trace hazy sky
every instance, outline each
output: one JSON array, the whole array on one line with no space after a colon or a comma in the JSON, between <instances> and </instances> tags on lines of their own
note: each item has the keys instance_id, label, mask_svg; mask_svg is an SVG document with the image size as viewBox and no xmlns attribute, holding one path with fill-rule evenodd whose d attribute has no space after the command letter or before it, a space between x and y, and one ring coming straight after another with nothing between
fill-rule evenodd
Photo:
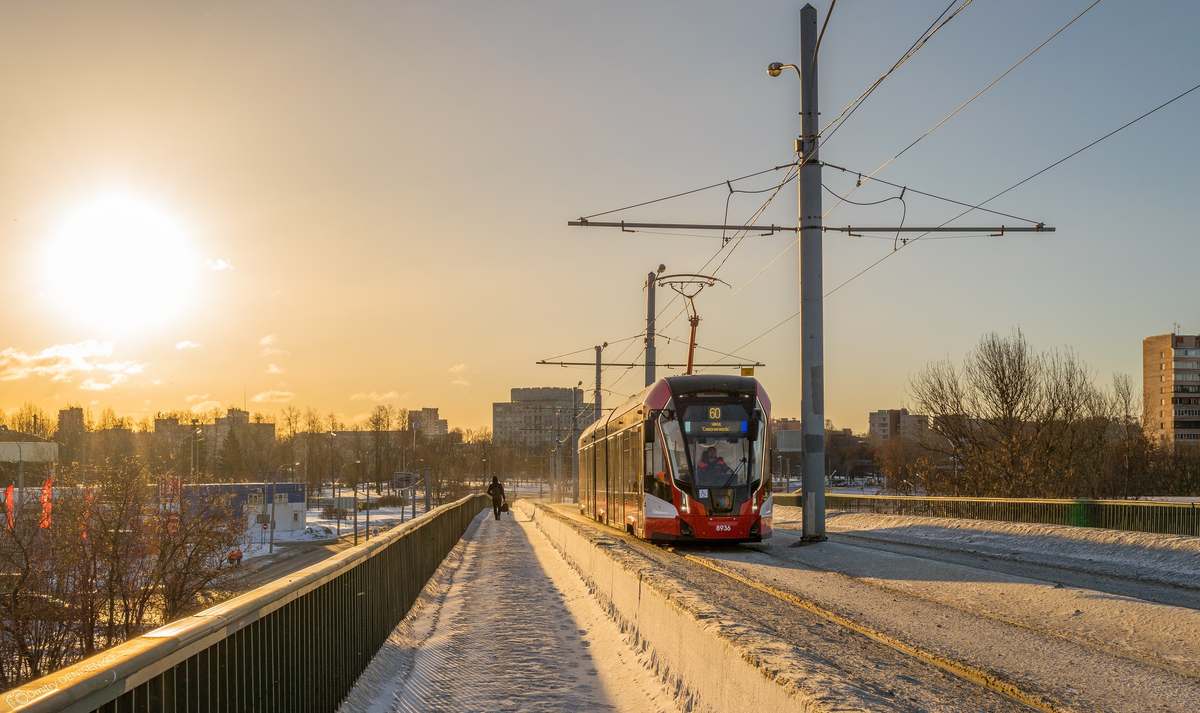
<instances>
[{"instance_id":1,"label":"hazy sky","mask_svg":"<svg viewBox=\"0 0 1200 713\"><path fill-rule=\"evenodd\" d=\"M140 417L159 410L251 402L252 411L311 405L355 417L378 403L439 407L454 427L490 426L491 405L517 386L593 384L592 370L535 366L534 361L609 341L608 358L637 359L644 316L644 273L662 262L673 272L697 271L720 248L720 240L565 227L566 220L787 164L798 129L799 87L794 74L769 78L769 61L797 62L799 2L289 2L270 3L4 3L0 18L0 409L32 400L49 410L77 401ZM1113 371L1139 373L1142 337L1200 326L1194 303L1198 91L989 206L1054 225L1056 234L921 242L901 251L826 299L826 413L837 425L865 429L868 411L905 405L907 376L933 358L960 357L986 332L1021 328L1038 348L1072 347L1106 383ZM968 202L983 200L1200 81L1199 4L1104 1L923 142L877 175L895 183ZM975 0L887 80L822 150L822 160L869 174L1091 4ZM841 0L821 47L821 109L829 120L897 60L948 3ZM796 252L794 247L700 325L700 344L721 351L737 349L798 309ZM758 372L781 416L799 416L798 321L792 321L738 352L769 365ZM734 287L715 287L697 300L706 315L786 249L795 236L747 237L717 273ZM892 242L828 234L824 280L828 291L892 250ZM727 191L715 190L617 215L655 221L720 222ZM826 224L897 224L902 207L891 201L872 207L840 206ZM957 210L908 192L907 224L938 224ZM759 222L795 225L795 184L782 190ZM619 395L636 391L642 375L609 368L604 377ZM744 221L768 194L733 196L729 221ZM887 187L863 186L851 198L866 203L898 194ZM844 194L856 178L826 168L825 184ZM660 343L660 361L685 359L683 345ZM765 189L781 178L772 173L737 186ZM964 224L1012 222L975 213ZM682 317L663 331L687 339Z\"/></svg>"}]
</instances>

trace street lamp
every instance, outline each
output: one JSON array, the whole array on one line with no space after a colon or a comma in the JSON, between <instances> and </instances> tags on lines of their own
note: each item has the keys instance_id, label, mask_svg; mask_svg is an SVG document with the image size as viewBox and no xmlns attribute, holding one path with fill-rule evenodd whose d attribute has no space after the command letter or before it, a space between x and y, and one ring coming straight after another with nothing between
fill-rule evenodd
<instances>
[{"instance_id":1,"label":"street lamp","mask_svg":"<svg viewBox=\"0 0 1200 713\"><path fill-rule=\"evenodd\" d=\"M784 68L791 68L796 71L798 78L801 78L800 70L797 66L790 64L783 64L778 62L774 62L769 65L767 69L768 74L772 77L778 77Z\"/></svg>"}]
</instances>

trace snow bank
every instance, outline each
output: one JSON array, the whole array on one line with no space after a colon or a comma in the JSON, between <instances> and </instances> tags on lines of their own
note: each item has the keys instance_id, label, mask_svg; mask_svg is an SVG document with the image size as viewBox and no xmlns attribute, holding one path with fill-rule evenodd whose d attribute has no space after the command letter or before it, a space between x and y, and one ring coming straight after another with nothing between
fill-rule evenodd
<instances>
[{"instance_id":1,"label":"snow bank","mask_svg":"<svg viewBox=\"0 0 1200 713\"><path fill-rule=\"evenodd\" d=\"M757 652L738 646L728 632L734 624L721 615L737 616L733 613L720 611L716 602L702 602L672 588L654 573L611 555L606 549L616 542L599 530L584 532L543 507L520 501L516 505L533 518L539 528L594 592L595 596L636 645L649 654L654 669L676 692L676 699L684 710L759 713L766 711L817 711L825 708L793 680L785 680L779 667L771 665L766 654L774 642L764 641Z\"/></svg>"}]
</instances>

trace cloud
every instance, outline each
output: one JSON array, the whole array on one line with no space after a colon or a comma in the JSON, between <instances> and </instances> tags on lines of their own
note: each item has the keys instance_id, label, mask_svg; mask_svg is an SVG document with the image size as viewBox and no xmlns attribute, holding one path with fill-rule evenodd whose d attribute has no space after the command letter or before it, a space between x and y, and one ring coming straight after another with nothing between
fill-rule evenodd
<instances>
[{"instance_id":1,"label":"cloud","mask_svg":"<svg viewBox=\"0 0 1200 713\"><path fill-rule=\"evenodd\" d=\"M260 345L269 345L275 343L276 339L274 335L267 335L260 339L259 342Z\"/></svg>"},{"instance_id":2,"label":"cloud","mask_svg":"<svg viewBox=\"0 0 1200 713\"><path fill-rule=\"evenodd\" d=\"M197 394L187 396L184 400L187 403L191 403L195 401L205 400L209 398L210 394L205 394L201 395Z\"/></svg>"},{"instance_id":3,"label":"cloud","mask_svg":"<svg viewBox=\"0 0 1200 713\"><path fill-rule=\"evenodd\" d=\"M199 348L201 345L193 342L189 340L186 340L179 342L175 345L175 349L179 350Z\"/></svg>"},{"instance_id":4,"label":"cloud","mask_svg":"<svg viewBox=\"0 0 1200 713\"><path fill-rule=\"evenodd\" d=\"M355 394L350 397L353 400L369 400L378 402L388 399L393 399L398 398L398 394L395 390L380 394L375 391L369 393L365 392L360 392Z\"/></svg>"},{"instance_id":5,"label":"cloud","mask_svg":"<svg viewBox=\"0 0 1200 713\"><path fill-rule=\"evenodd\" d=\"M257 403L279 403L286 402L294 398L294 393L286 391L270 390L260 392L250 399Z\"/></svg>"},{"instance_id":6,"label":"cloud","mask_svg":"<svg viewBox=\"0 0 1200 713\"><path fill-rule=\"evenodd\" d=\"M276 355L286 355L291 353L285 350L274 348L266 348L260 352L260 357L266 357Z\"/></svg>"},{"instance_id":7,"label":"cloud","mask_svg":"<svg viewBox=\"0 0 1200 713\"><path fill-rule=\"evenodd\" d=\"M282 374L283 370L274 364L273 363L269 363L266 370L266 373L275 374Z\"/></svg>"},{"instance_id":8,"label":"cloud","mask_svg":"<svg viewBox=\"0 0 1200 713\"><path fill-rule=\"evenodd\" d=\"M129 375L141 373L146 364L133 361L99 361L98 358L111 357L114 343L87 340L74 344L54 345L32 355L11 347L0 352L0 381L10 381L33 377L49 377L52 382L72 383L77 376L88 376L80 387L89 390L100 390L107 389L127 379Z\"/></svg>"},{"instance_id":9,"label":"cloud","mask_svg":"<svg viewBox=\"0 0 1200 713\"><path fill-rule=\"evenodd\" d=\"M220 271L234 268L232 264L225 260L221 259L209 259L205 261L205 267L215 271Z\"/></svg>"},{"instance_id":10,"label":"cloud","mask_svg":"<svg viewBox=\"0 0 1200 713\"><path fill-rule=\"evenodd\" d=\"M209 400L194 405L190 407L190 411L199 414L212 410L214 408L219 408L221 404L217 401Z\"/></svg>"},{"instance_id":11,"label":"cloud","mask_svg":"<svg viewBox=\"0 0 1200 713\"><path fill-rule=\"evenodd\" d=\"M465 378L460 377L450 382L451 385L455 385L459 386L468 387L471 385Z\"/></svg>"},{"instance_id":12,"label":"cloud","mask_svg":"<svg viewBox=\"0 0 1200 713\"><path fill-rule=\"evenodd\" d=\"M460 363L453 366L448 369L448 373L455 374L459 374L465 371L468 367L464 363Z\"/></svg>"}]
</instances>

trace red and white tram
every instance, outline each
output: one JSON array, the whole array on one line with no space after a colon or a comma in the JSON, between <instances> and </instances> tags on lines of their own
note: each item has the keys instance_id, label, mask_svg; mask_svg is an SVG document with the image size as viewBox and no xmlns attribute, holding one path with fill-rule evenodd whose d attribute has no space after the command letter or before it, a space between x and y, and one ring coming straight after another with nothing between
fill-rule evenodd
<instances>
[{"instance_id":1,"label":"red and white tram","mask_svg":"<svg viewBox=\"0 0 1200 713\"><path fill-rule=\"evenodd\" d=\"M713 375L692 375L661 378L585 430L579 441L580 513L651 541L759 541L772 535L772 508L770 472L764 453L768 443L770 402L762 386L752 377Z\"/></svg>"}]
</instances>

